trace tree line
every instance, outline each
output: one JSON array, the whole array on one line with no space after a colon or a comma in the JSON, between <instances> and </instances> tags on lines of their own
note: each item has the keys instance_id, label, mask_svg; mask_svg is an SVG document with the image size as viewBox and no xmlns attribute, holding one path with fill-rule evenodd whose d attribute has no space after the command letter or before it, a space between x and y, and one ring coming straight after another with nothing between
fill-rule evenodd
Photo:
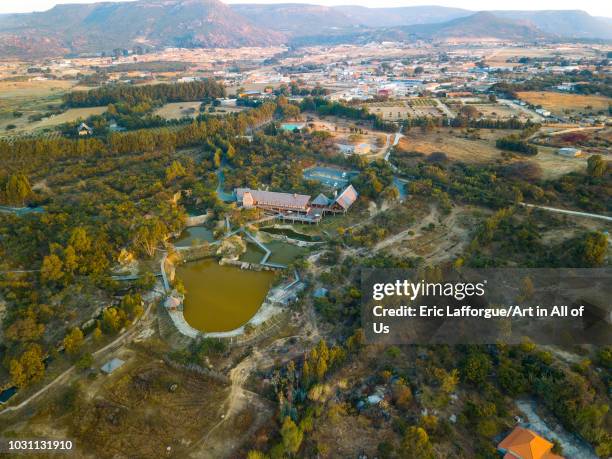
<instances>
[{"instance_id":1,"label":"tree line","mask_svg":"<svg viewBox=\"0 0 612 459\"><path fill-rule=\"evenodd\" d=\"M140 103L153 101L160 105L169 102L179 102L196 101L208 98L219 98L225 96L225 88L219 83L211 79L207 79L184 83L166 83L151 85L143 85L137 86L125 84L116 84L104 86L87 91L75 91L65 94L63 101L66 107L85 107L105 105L119 103L125 103L134 106Z\"/></svg>"}]
</instances>

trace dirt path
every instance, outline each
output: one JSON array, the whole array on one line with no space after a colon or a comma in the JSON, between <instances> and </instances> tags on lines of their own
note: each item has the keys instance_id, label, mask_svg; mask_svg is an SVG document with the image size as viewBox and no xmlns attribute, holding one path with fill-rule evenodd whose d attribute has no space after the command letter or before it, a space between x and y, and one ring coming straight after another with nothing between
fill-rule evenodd
<instances>
[{"instance_id":1,"label":"dirt path","mask_svg":"<svg viewBox=\"0 0 612 459\"><path fill-rule=\"evenodd\" d=\"M276 406L271 406L270 401L245 388L248 378L253 372L270 368L275 364L276 356L290 338L305 338L301 336L291 336L277 339L267 346L265 352L254 349L251 354L238 363L230 372L229 376L231 385L229 394L219 410L219 420L193 447L190 457L195 458L219 458L231 456L233 451L241 446L248 437L256 428L264 423L273 413ZM249 429L241 435L234 432L229 436L223 427L231 428L232 422L236 420L243 412L250 408L255 418L251 421ZM290 359L302 354L305 350L298 346L292 346L290 352L282 352L283 359Z\"/></svg>"},{"instance_id":2,"label":"dirt path","mask_svg":"<svg viewBox=\"0 0 612 459\"><path fill-rule=\"evenodd\" d=\"M105 352L114 350L117 346L122 344L134 336L138 332L142 331L142 324L146 322L146 319L156 301L149 302L149 304L143 315L134 323L135 324L110 343L92 353L93 358L103 355ZM31 402L61 382L67 379L74 371L76 367L72 366L52 381L43 387L26 399L17 405L7 407L0 412L0 415L9 412L17 411L26 406Z\"/></svg>"},{"instance_id":3,"label":"dirt path","mask_svg":"<svg viewBox=\"0 0 612 459\"><path fill-rule=\"evenodd\" d=\"M422 235L422 232L415 232L412 227L388 237L379 242L373 247L372 252L374 253L403 240L407 238L408 236L412 238L416 238ZM434 205L429 213L420 223L420 227L424 227L428 225L437 221L439 214L435 206ZM414 234L409 234L412 232Z\"/></svg>"},{"instance_id":4,"label":"dirt path","mask_svg":"<svg viewBox=\"0 0 612 459\"><path fill-rule=\"evenodd\" d=\"M557 208L536 205L524 203L520 203L522 206L541 209L553 212L560 213L582 217L593 218L604 220L612 222L612 217L600 214L589 213L569 210Z\"/></svg>"}]
</instances>

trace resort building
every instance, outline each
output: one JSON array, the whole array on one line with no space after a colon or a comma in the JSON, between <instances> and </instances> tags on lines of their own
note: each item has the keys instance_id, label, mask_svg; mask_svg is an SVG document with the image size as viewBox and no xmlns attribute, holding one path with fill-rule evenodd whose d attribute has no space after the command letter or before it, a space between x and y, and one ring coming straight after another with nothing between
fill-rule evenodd
<instances>
[{"instance_id":1,"label":"resort building","mask_svg":"<svg viewBox=\"0 0 612 459\"><path fill-rule=\"evenodd\" d=\"M276 213L278 217L287 220L317 223L325 213L345 213L358 198L358 193L352 185L348 185L338 196L333 199L328 198L322 193L313 200L307 195L259 190L254 190L247 188L236 188L235 192L238 204L245 208L257 208Z\"/></svg>"},{"instance_id":2,"label":"resort building","mask_svg":"<svg viewBox=\"0 0 612 459\"><path fill-rule=\"evenodd\" d=\"M497 448L503 455L503 459L564 459L563 457L551 452L554 445L550 442L529 429L518 426L504 439L500 442Z\"/></svg>"}]
</instances>

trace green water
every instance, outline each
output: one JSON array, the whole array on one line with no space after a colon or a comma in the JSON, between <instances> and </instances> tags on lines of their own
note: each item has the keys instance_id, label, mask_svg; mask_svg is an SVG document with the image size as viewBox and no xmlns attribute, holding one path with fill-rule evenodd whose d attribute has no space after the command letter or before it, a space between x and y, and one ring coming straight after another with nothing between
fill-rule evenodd
<instances>
[{"instance_id":1,"label":"green water","mask_svg":"<svg viewBox=\"0 0 612 459\"><path fill-rule=\"evenodd\" d=\"M301 255L307 252L307 249L283 242L279 241L271 241L271 242L264 244L272 253L268 261L272 263L284 264L286 265L292 262Z\"/></svg>"},{"instance_id":2,"label":"green water","mask_svg":"<svg viewBox=\"0 0 612 459\"><path fill-rule=\"evenodd\" d=\"M200 226L190 227L185 229L177 239L173 242L175 246L182 247L188 247L200 244L204 242L210 242L214 241L213 233L210 229Z\"/></svg>"},{"instance_id":3,"label":"green water","mask_svg":"<svg viewBox=\"0 0 612 459\"><path fill-rule=\"evenodd\" d=\"M307 252L307 249L283 242L273 240L273 241L263 243L272 253L267 262L287 265L303 254ZM260 263L265 253L253 243L248 242L246 252L240 257L240 261L244 261L250 263Z\"/></svg>"},{"instance_id":4,"label":"green water","mask_svg":"<svg viewBox=\"0 0 612 459\"><path fill-rule=\"evenodd\" d=\"M320 236L306 234L297 232L290 228L265 227L259 229L261 231L273 234L279 234L287 236L290 238L299 240L304 241L311 242L322 241Z\"/></svg>"},{"instance_id":5,"label":"green water","mask_svg":"<svg viewBox=\"0 0 612 459\"><path fill-rule=\"evenodd\" d=\"M184 306L184 317L191 326L199 330L207 332L220 332L233 330L243 325L254 316L265 298L274 278L274 273L267 271L260 271L241 270L237 267L221 266L213 259L206 259L195 262L190 262L176 267L176 274L184 283L186 290Z\"/></svg>"},{"instance_id":6,"label":"green water","mask_svg":"<svg viewBox=\"0 0 612 459\"><path fill-rule=\"evenodd\" d=\"M247 242L247 249L245 253L240 256L240 261L251 263L260 263L265 253L257 246L251 242Z\"/></svg>"}]
</instances>

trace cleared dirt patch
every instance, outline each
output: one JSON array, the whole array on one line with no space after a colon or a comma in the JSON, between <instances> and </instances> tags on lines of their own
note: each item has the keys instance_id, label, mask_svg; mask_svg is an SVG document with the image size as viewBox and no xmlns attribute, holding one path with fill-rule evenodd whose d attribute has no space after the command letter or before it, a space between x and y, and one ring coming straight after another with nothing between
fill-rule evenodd
<instances>
[{"instance_id":1,"label":"cleared dirt patch","mask_svg":"<svg viewBox=\"0 0 612 459\"><path fill-rule=\"evenodd\" d=\"M147 361L131 365L125 370L121 369L112 374L90 401L77 408L66 421L78 444L87 446L87 451L99 457L111 457L122 456L137 450L144 457L161 457L169 453L184 454L191 444L218 421L218 408L227 395L228 388L219 382L203 375L174 368L160 361Z\"/></svg>"},{"instance_id":2,"label":"cleared dirt patch","mask_svg":"<svg viewBox=\"0 0 612 459\"><path fill-rule=\"evenodd\" d=\"M602 96L590 95L568 94L553 92L542 92L535 91L531 92L518 92L520 99L525 101L534 105L540 105L544 108L556 114L562 114L567 110L574 112L582 112L597 113L601 111L607 111L612 102L612 98Z\"/></svg>"},{"instance_id":3,"label":"cleared dirt patch","mask_svg":"<svg viewBox=\"0 0 612 459\"><path fill-rule=\"evenodd\" d=\"M199 113L199 109L202 102L197 101L193 102L184 102L168 103L159 108L155 111L155 115L161 116L162 118L169 119L179 119L184 117L188 117L195 118Z\"/></svg>"},{"instance_id":4,"label":"cleared dirt patch","mask_svg":"<svg viewBox=\"0 0 612 459\"><path fill-rule=\"evenodd\" d=\"M477 135L480 139L464 135L461 130L443 129L429 133L424 133L418 129L412 129L399 143L398 148L402 151L420 153L427 156L432 153L441 152L445 153L450 160L474 164L479 163L493 164L503 160L502 151L495 147L496 139L517 132L515 131L480 129ZM557 149L548 147L539 147L539 154L534 157L516 155L517 160L537 162L542 167L544 178L550 178L557 177L572 171L583 169L586 165L586 158L568 158L560 156L556 153Z\"/></svg>"}]
</instances>

